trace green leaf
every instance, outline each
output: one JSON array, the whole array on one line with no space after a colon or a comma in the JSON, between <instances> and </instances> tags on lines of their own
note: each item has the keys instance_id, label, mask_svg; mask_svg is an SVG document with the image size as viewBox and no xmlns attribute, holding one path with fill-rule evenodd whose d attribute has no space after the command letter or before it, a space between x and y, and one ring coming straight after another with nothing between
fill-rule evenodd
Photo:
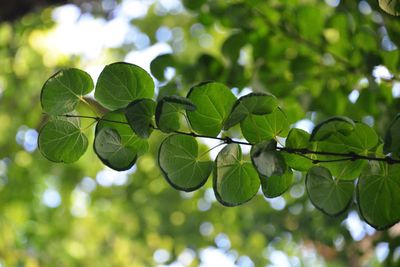
<instances>
[{"instance_id":1,"label":"green leaf","mask_svg":"<svg viewBox=\"0 0 400 267\"><path fill-rule=\"evenodd\" d=\"M384 163L371 162L360 177L357 184L357 197L361 215L367 223L377 229L381 230L386 229L398 222L400 219L400 166L395 164L391 165Z\"/></svg>"},{"instance_id":2,"label":"green leaf","mask_svg":"<svg viewBox=\"0 0 400 267\"><path fill-rule=\"evenodd\" d=\"M326 139L320 142L314 142L314 149L317 151L340 153L356 153L362 155L367 155L371 152L373 152L378 142L378 137L375 131L367 125L363 123L354 123L354 129L349 136L344 136L341 134L333 134ZM359 177L362 171L365 166L366 162L361 160L353 161L346 161L340 162L320 163L324 166L329 169L333 176L334 176L338 179L342 179L351 180ZM319 160L330 160L339 159L339 157L335 156L317 155L315 158Z\"/></svg>"},{"instance_id":3,"label":"green leaf","mask_svg":"<svg viewBox=\"0 0 400 267\"><path fill-rule=\"evenodd\" d=\"M229 206L234 206L242 204L250 200L257 192L260 186L260 180L257 172L251 163L247 162L242 159L242 152L240 146L237 144L229 144L221 150L217 157L213 175L213 187L217 200L224 205Z\"/></svg>"},{"instance_id":4,"label":"green leaf","mask_svg":"<svg viewBox=\"0 0 400 267\"><path fill-rule=\"evenodd\" d=\"M400 2L397 0L379 0L379 5L381 9L382 9L389 14L395 16L399 16L400 14Z\"/></svg>"},{"instance_id":5,"label":"green leaf","mask_svg":"<svg viewBox=\"0 0 400 267\"><path fill-rule=\"evenodd\" d=\"M260 177L261 181L262 190L265 197L269 198L273 198L277 197L281 195L286 191L287 191L292 184L294 179L292 170L289 168L287 168L286 172L281 175L278 175L274 174L269 177Z\"/></svg>"},{"instance_id":6,"label":"green leaf","mask_svg":"<svg viewBox=\"0 0 400 267\"><path fill-rule=\"evenodd\" d=\"M164 176L169 183L176 189L186 191L193 191L204 185L212 170L213 162L208 160L202 161L198 154L198 145L196 140L194 137L175 134L168 137L163 141L159 149L158 162Z\"/></svg>"},{"instance_id":7,"label":"green leaf","mask_svg":"<svg viewBox=\"0 0 400 267\"><path fill-rule=\"evenodd\" d=\"M293 183L293 178L292 171L288 167L281 153L276 151L276 140L270 140L257 144L253 146L251 152L251 156L252 162L257 171L259 175L262 187L262 190L265 196L271 198L276 197L284 193L289 187Z\"/></svg>"},{"instance_id":8,"label":"green leaf","mask_svg":"<svg viewBox=\"0 0 400 267\"><path fill-rule=\"evenodd\" d=\"M340 116L336 116L331 118L330 118L318 124L313 130L310 137L310 141L322 141L328 138L332 135L336 134L340 134L346 136L350 135L351 133L354 129L354 122L350 119L346 117Z\"/></svg>"},{"instance_id":9,"label":"green leaf","mask_svg":"<svg viewBox=\"0 0 400 267\"><path fill-rule=\"evenodd\" d=\"M197 107L195 111L187 111L188 118L193 129L200 134L212 136L217 136L221 130L224 123L229 114L236 99L232 92L224 84L213 82L205 82L191 88L187 96L193 103Z\"/></svg>"},{"instance_id":10,"label":"green leaf","mask_svg":"<svg viewBox=\"0 0 400 267\"><path fill-rule=\"evenodd\" d=\"M142 138L148 138L152 131L152 125L153 117L155 113L156 103L151 99L144 98L142 99L138 99L131 102L125 110L125 115L128 122L131 127L134 131L136 135Z\"/></svg>"},{"instance_id":11,"label":"green leaf","mask_svg":"<svg viewBox=\"0 0 400 267\"><path fill-rule=\"evenodd\" d=\"M240 51L243 46L246 45L247 41L246 35L241 31L231 34L224 42L221 51L223 55L230 59L231 63L233 64L237 64L237 61L240 55Z\"/></svg>"},{"instance_id":12,"label":"green leaf","mask_svg":"<svg viewBox=\"0 0 400 267\"><path fill-rule=\"evenodd\" d=\"M130 147L123 143L122 144L122 139L117 130L111 128L105 127L100 130L96 133L96 137L94 143L94 148L95 152L104 164L115 170L121 171L130 169L135 163L138 156L136 149L134 147Z\"/></svg>"},{"instance_id":13,"label":"green leaf","mask_svg":"<svg viewBox=\"0 0 400 267\"><path fill-rule=\"evenodd\" d=\"M197 107L188 99L183 97L177 96L168 96L161 99L158 103L156 109L155 116L156 124L160 130L167 133L179 130L180 126L179 115L183 109L190 111L194 111Z\"/></svg>"},{"instance_id":14,"label":"green leaf","mask_svg":"<svg viewBox=\"0 0 400 267\"><path fill-rule=\"evenodd\" d=\"M311 201L318 209L327 214L333 216L337 216L343 213L349 206L352 202L354 189L354 183L351 181L345 181L334 179L328 169L320 166L313 166L308 172L306 178L306 187L308 195Z\"/></svg>"},{"instance_id":15,"label":"green leaf","mask_svg":"<svg viewBox=\"0 0 400 267\"><path fill-rule=\"evenodd\" d=\"M224 124L224 129L226 130L237 124L244 120L248 116L252 114L261 115L268 114L272 112L276 109L278 105L278 101L276 97L270 94L264 93L251 93L238 99L235 103L230 114Z\"/></svg>"},{"instance_id":16,"label":"green leaf","mask_svg":"<svg viewBox=\"0 0 400 267\"><path fill-rule=\"evenodd\" d=\"M309 138L310 138L310 134L303 130L295 128L292 128L289 132L288 137L287 135L286 143L285 147L289 148L298 149L308 149L310 145ZM283 152L283 155L286 160L287 164L292 168L296 170L302 171L306 171L314 165L311 160L299 155L292 153Z\"/></svg>"},{"instance_id":17,"label":"green leaf","mask_svg":"<svg viewBox=\"0 0 400 267\"><path fill-rule=\"evenodd\" d=\"M393 121L391 123L386 133L384 143L384 148L383 148L385 153L393 153L394 156L399 157L400 157L400 114L397 114Z\"/></svg>"},{"instance_id":18,"label":"green leaf","mask_svg":"<svg viewBox=\"0 0 400 267\"><path fill-rule=\"evenodd\" d=\"M134 165L137 156L144 154L148 149L148 144L146 139L142 139L135 135L132 128L128 124L126 117L124 113L124 108L105 114L100 121L96 125L94 145L95 152L103 163L112 169L120 171L129 169ZM101 131L105 128L114 130ZM127 152L128 149L131 152ZM132 156L136 154L136 157Z\"/></svg>"},{"instance_id":19,"label":"green leaf","mask_svg":"<svg viewBox=\"0 0 400 267\"><path fill-rule=\"evenodd\" d=\"M161 81L165 81L165 71L167 67L175 67L176 64L174 58L171 54L164 54L156 57L150 64L150 69L151 73L157 80Z\"/></svg>"},{"instance_id":20,"label":"green leaf","mask_svg":"<svg viewBox=\"0 0 400 267\"><path fill-rule=\"evenodd\" d=\"M55 120L49 122L41 129L38 140L39 149L44 156L51 161L58 162L71 163L78 160L83 155L87 149L88 143L87 137L82 132L78 124L72 122L67 120Z\"/></svg>"},{"instance_id":21,"label":"green leaf","mask_svg":"<svg viewBox=\"0 0 400 267\"><path fill-rule=\"evenodd\" d=\"M280 108L276 108L271 114L263 115L249 115L246 119L241 122L241 128L243 135L245 139L252 143L258 143L267 140L274 139L278 136L285 137L289 130L289 124L285 114Z\"/></svg>"},{"instance_id":22,"label":"green leaf","mask_svg":"<svg viewBox=\"0 0 400 267\"><path fill-rule=\"evenodd\" d=\"M272 139L272 140L267 141L254 145L251 150L251 160L257 171L261 176L269 177L273 175L277 175L280 176L284 174L287 170L287 166L284 158L280 153L276 151L276 141Z\"/></svg>"},{"instance_id":23,"label":"green leaf","mask_svg":"<svg viewBox=\"0 0 400 267\"><path fill-rule=\"evenodd\" d=\"M65 114L74 110L79 102L81 101L83 96L91 92L94 86L90 75L83 71L75 68L72 68L64 70L58 72L49 78L44 85L41 92L41 104L44 111L50 114Z\"/></svg>"},{"instance_id":24,"label":"green leaf","mask_svg":"<svg viewBox=\"0 0 400 267\"><path fill-rule=\"evenodd\" d=\"M106 66L101 73L96 84L95 97L99 103L110 110L114 110L126 107L131 102L140 98L152 98L154 94L154 82L149 74L144 70L138 66L128 63L118 62Z\"/></svg>"}]
</instances>

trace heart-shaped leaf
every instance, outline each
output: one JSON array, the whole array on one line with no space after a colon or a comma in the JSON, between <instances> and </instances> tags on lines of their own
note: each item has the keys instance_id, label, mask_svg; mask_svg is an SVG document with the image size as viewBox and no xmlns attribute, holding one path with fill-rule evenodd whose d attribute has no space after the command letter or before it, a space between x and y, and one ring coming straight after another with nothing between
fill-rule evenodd
<instances>
[{"instance_id":1,"label":"heart-shaped leaf","mask_svg":"<svg viewBox=\"0 0 400 267\"><path fill-rule=\"evenodd\" d=\"M132 167L135 163L138 156L136 149L127 145L122 143L122 139L117 130L111 128L105 127L98 131L94 143L94 149L96 153L103 163L113 169L119 171L126 170Z\"/></svg>"},{"instance_id":2,"label":"heart-shaped leaf","mask_svg":"<svg viewBox=\"0 0 400 267\"><path fill-rule=\"evenodd\" d=\"M136 134L138 136L142 138L148 138L152 131L152 125L153 117L155 113L156 103L151 99L143 98L132 101L125 110L125 115L127 120L129 124Z\"/></svg>"},{"instance_id":3,"label":"heart-shaped leaf","mask_svg":"<svg viewBox=\"0 0 400 267\"><path fill-rule=\"evenodd\" d=\"M165 71L167 67L175 67L177 64L172 54L163 54L158 56L153 60L151 61L150 66L150 70L152 75L159 81L165 81Z\"/></svg>"},{"instance_id":4,"label":"heart-shaped leaf","mask_svg":"<svg viewBox=\"0 0 400 267\"><path fill-rule=\"evenodd\" d=\"M188 99L183 97L177 96L168 96L161 99L158 103L156 109L155 116L156 124L160 130L167 133L179 130L180 126L179 116L182 110L187 110L192 111L196 109L196 106Z\"/></svg>"},{"instance_id":5,"label":"heart-shaped leaf","mask_svg":"<svg viewBox=\"0 0 400 267\"><path fill-rule=\"evenodd\" d=\"M81 101L83 96L91 92L94 86L90 75L83 71L75 68L71 68L65 70L59 71L47 80L44 85L41 92L41 104L44 111L50 114L65 114L74 110L79 102Z\"/></svg>"},{"instance_id":6,"label":"heart-shaped leaf","mask_svg":"<svg viewBox=\"0 0 400 267\"><path fill-rule=\"evenodd\" d=\"M328 169L320 166L313 166L308 172L306 178L306 187L308 195L311 201L318 209L327 214L333 216L337 216L343 213L348 208L352 201L354 189L354 183L351 181L338 180L332 177L332 176Z\"/></svg>"},{"instance_id":7,"label":"heart-shaped leaf","mask_svg":"<svg viewBox=\"0 0 400 267\"><path fill-rule=\"evenodd\" d=\"M289 188L293 181L293 177L292 172L288 167L283 156L282 157L281 152L276 152L276 141L272 139L272 140L263 142L253 146L251 152L251 158L254 166L259 174L263 192L265 196L271 198L276 197L282 194Z\"/></svg>"},{"instance_id":8,"label":"heart-shaped leaf","mask_svg":"<svg viewBox=\"0 0 400 267\"><path fill-rule=\"evenodd\" d=\"M281 195L289 189L293 182L293 173L291 169L287 168L286 172L284 174L280 175L276 175L274 174L268 177L260 176L261 184L263 193L265 197L269 198L273 198L277 197Z\"/></svg>"},{"instance_id":9,"label":"heart-shaped leaf","mask_svg":"<svg viewBox=\"0 0 400 267\"><path fill-rule=\"evenodd\" d=\"M337 133L332 135L320 142L313 142L314 150L323 152L346 153L356 153L362 155L367 155L371 152L374 152L375 148L378 143L378 137L375 131L369 126L363 123L355 123L353 130L350 134L346 136ZM321 165L329 169L331 173L336 179L347 180L353 180L359 177L362 171L365 166L366 162L361 160L353 161L349 160L342 162L337 162L321 163ZM334 160L339 158L337 156L321 155L317 155L315 159L322 160Z\"/></svg>"},{"instance_id":10,"label":"heart-shaped leaf","mask_svg":"<svg viewBox=\"0 0 400 267\"><path fill-rule=\"evenodd\" d=\"M46 158L52 161L70 163L76 161L84 154L87 149L88 143L87 137L82 132L78 124L68 120L54 120L45 124L45 126L41 129L38 140L38 145L41 152Z\"/></svg>"},{"instance_id":11,"label":"heart-shaped leaf","mask_svg":"<svg viewBox=\"0 0 400 267\"><path fill-rule=\"evenodd\" d=\"M386 229L398 222L400 219L400 166L396 164L390 165L384 163L370 162L369 166L368 166L360 177L357 184L357 197L361 215L367 223L377 229L381 230Z\"/></svg>"},{"instance_id":12,"label":"heart-shaped leaf","mask_svg":"<svg viewBox=\"0 0 400 267\"><path fill-rule=\"evenodd\" d=\"M264 115L250 115L245 119L241 123L241 128L244 138L250 142L255 143L259 143L268 140L276 138L278 136L285 137L289 130L289 124L286 116L280 108L276 108L272 113Z\"/></svg>"},{"instance_id":13,"label":"heart-shaped leaf","mask_svg":"<svg viewBox=\"0 0 400 267\"><path fill-rule=\"evenodd\" d=\"M260 175L265 177L269 177L273 175L279 176L284 174L287 170L287 166L284 158L280 153L276 151L276 141L272 139L273 140L263 142L258 144L254 145L251 150L251 157L253 164Z\"/></svg>"},{"instance_id":14,"label":"heart-shaped leaf","mask_svg":"<svg viewBox=\"0 0 400 267\"><path fill-rule=\"evenodd\" d=\"M397 115L391 123L386 133L384 143L384 152L387 153L393 153L394 156L399 157L400 157L400 114L397 114Z\"/></svg>"},{"instance_id":15,"label":"heart-shaped leaf","mask_svg":"<svg viewBox=\"0 0 400 267\"><path fill-rule=\"evenodd\" d=\"M310 146L309 137L310 139L310 134L303 130L295 128L292 128L289 132L286 141L286 147L294 149L306 149ZM313 166L312 160L306 158L302 156L293 153L289 153L283 152L283 155L286 160L287 164L292 168L296 170L302 171L306 171Z\"/></svg>"},{"instance_id":16,"label":"heart-shaped leaf","mask_svg":"<svg viewBox=\"0 0 400 267\"><path fill-rule=\"evenodd\" d=\"M208 160L201 161L198 154L198 145L196 139L190 136L180 135L174 134L176 135L171 135L164 140L161 145L159 150L158 159L159 165L166 180L176 189L186 191L193 191L204 185L212 170L213 162Z\"/></svg>"},{"instance_id":17,"label":"heart-shaped leaf","mask_svg":"<svg viewBox=\"0 0 400 267\"><path fill-rule=\"evenodd\" d=\"M113 110L124 108L133 101L140 98L152 98L154 94L154 81L148 73L137 65L122 62L118 62L106 66L101 73L98 79L95 90L95 97L98 101L101 104L108 109Z\"/></svg>"},{"instance_id":18,"label":"heart-shaped leaf","mask_svg":"<svg viewBox=\"0 0 400 267\"><path fill-rule=\"evenodd\" d=\"M188 99L191 100L196 107L196 111L187 111L188 118L192 127L197 133L212 136L217 136L221 130L224 122L228 116L236 99L232 92L224 84L213 82L208 82L206 83L202 83L191 88L187 96Z\"/></svg>"},{"instance_id":19,"label":"heart-shaped leaf","mask_svg":"<svg viewBox=\"0 0 400 267\"><path fill-rule=\"evenodd\" d=\"M350 119L346 117L340 116L337 116L330 118L316 125L311 134L310 139L312 141L322 141L328 138L332 135L339 134L346 136L350 135L351 133L354 129L354 122Z\"/></svg>"},{"instance_id":20,"label":"heart-shaped leaf","mask_svg":"<svg viewBox=\"0 0 400 267\"><path fill-rule=\"evenodd\" d=\"M264 93L251 93L238 99L235 103L230 114L225 122L224 127L225 131L245 119L248 115L252 114L261 115L268 114L274 111L278 105L278 101L276 97L270 94Z\"/></svg>"},{"instance_id":21,"label":"heart-shaped leaf","mask_svg":"<svg viewBox=\"0 0 400 267\"><path fill-rule=\"evenodd\" d=\"M120 171L130 169L134 164L137 157L146 152L148 148L148 144L146 139L144 139L137 137L129 125L124 114L124 109L120 109L115 111L110 112L103 116L101 120L97 124L95 133L94 148L95 152L103 163L112 169ZM110 130L104 131L101 131L106 128Z\"/></svg>"},{"instance_id":22,"label":"heart-shaped leaf","mask_svg":"<svg viewBox=\"0 0 400 267\"><path fill-rule=\"evenodd\" d=\"M229 206L234 206L242 204L250 200L257 192L260 186L260 180L257 171L250 162L247 162L242 159L242 152L240 146L237 144L229 144L221 150L217 157L213 175L213 187L217 200L224 205Z\"/></svg>"}]
</instances>

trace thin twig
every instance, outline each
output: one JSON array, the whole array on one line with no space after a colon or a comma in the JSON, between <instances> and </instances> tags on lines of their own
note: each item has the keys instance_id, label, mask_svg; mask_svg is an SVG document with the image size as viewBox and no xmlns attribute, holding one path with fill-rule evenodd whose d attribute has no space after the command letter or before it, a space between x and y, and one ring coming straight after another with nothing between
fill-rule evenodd
<instances>
[{"instance_id":1,"label":"thin twig","mask_svg":"<svg viewBox=\"0 0 400 267\"><path fill-rule=\"evenodd\" d=\"M276 147L276 151L282 151L291 154L293 154L304 157L310 160L315 164L320 163L339 162L346 161L367 160L374 161L385 162L389 164L400 164L400 159L395 159L389 156L383 157L377 157L362 155L356 153L350 152L346 153L323 151L316 151L305 148ZM193 132L189 132L173 131L173 133L190 136L197 138L205 138L219 140L226 144L230 144L233 143L241 145L253 146L255 144L232 139L229 137L217 137L198 134ZM92 119L98 121L105 121L115 123L125 124L129 125L129 123L125 122L107 119L98 117L81 115L63 114L65 115L58 115L58 116L78 118ZM327 156L340 157L339 159L326 160L314 159L305 155L323 155ZM154 130L161 130L157 128L157 127L151 126Z\"/></svg>"}]
</instances>

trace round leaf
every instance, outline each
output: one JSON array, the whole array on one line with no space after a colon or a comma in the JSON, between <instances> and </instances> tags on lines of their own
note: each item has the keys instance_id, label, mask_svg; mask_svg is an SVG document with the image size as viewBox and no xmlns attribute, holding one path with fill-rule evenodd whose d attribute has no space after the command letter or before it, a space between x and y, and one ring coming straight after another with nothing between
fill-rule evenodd
<instances>
[{"instance_id":1,"label":"round leaf","mask_svg":"<svg viewBox=\"0 0 400 267\"><path fill-rule=\"evenodd\" d=\"M131 155L135 155L139 156L147 151L148 147L147 140L136 136L126 119L123 109L110 112L103 116L96 126L94 146L95 152L105 165L115 170L121 171L126 170L132 167L136 160ZM109 128L115 131L105 131L100 135L101 129ZM116 149L114 154L111 153L111 149ZM132 151L128 154L125 149ZM112 138L112 141L107 139L107 137Z\"/></svg>"},{"instance_id":2,"label":"round leaf","mask_svg":"<svg viewBox=\"0 0 400 267\"><path fill-rule=\"evenodd\" d=\"M144 99L139 99L135 100L129 104L125 111L125 115L127 120L129 124L136 134L138 136L142 138L148 138L152 131L152 124L153 118L155 111L156 103L151 99L142 98Z\"/></svg>"},{"instance_id":3,"label":"round leaf","mask_svg":"<svg viewBox=\"0 0 400 267\"><path fill-rule=\"evenodd\" d=\"M238 99L233 106L232 110L224 124L224 129L228 129L245 119L248 115L252 114L261 115L268 114L275 110L278 105L278 101L276 97L270 94L262 93L251 93Z\"/></svg>"},{"instance_id":4,"label":"round leaf","mask_svg":"<svg viewBox=\"0 0 400 267\"><path fill-rule=\"evenodd\" d=\"M101 104L108 109L113 110L126 107L131 102L140 98L152 98L154 94L154 82L149 74L144 70L138 66L128 63L118 62L106 66L101 73L96 84L95 97L98 101Z\"/></svg>"},{"instance_id":5,"label":"round leaf","mask_svg":"<svg viewBox=\"0 0 400 267\"><path fill-rule=\"evenodd\" d=\"M333 134L322 141L318 142L314 142L314 149L317 151L344 153L356 153L362 155L367 155L374 150L378 142L378 137L375 131L367 125L363 123L355 123L353 131L349 135L345 136L341 134ZM342 179L351 180L359 177L362 171L365 166L366 162L361 160L353 161L348 160L349 161L339 162L320 163L324 166L329 169L332 174L337 179ZM334 160L340 158L336 156L317 155L315 158L319 160Z\"/></svg>"},{"instance_id":6,"label":"round leaf","mask_svg":"<svg viewBox=\"0 0 400 267\"><path fill-rule=\"evenodd\" d=\"M245 162L242 158L242 152L240 146L237 144L229 144L221 150L217 157L213 175L213 187L217 200L224 205L229 206L234 206L242 204L250 200L257 192L260 186L260 180L257 172L250 162Z\"/></svg>"},{"instance_id":7,"label":"round leaf","mask_svg":"<svg viewBox=\"0 0 400 267\"><path fill-rule=\"evenodd\" d=\"M278 136L285 137L289 130L289 124L286 116L280 108L276 108L271 114L263 115L251 115L241 122L241 128L244 138L250 142L255 143L259 143L263 141L273 139Z\"/></svg>"},{"instance_id":8,"label":"round leaf","mask_svg":"<svg viewBox=\"0 0 400 267\"><path fill-rule=\"evenodd\" d=\"M182 109L188 110L192 111L196 109L196 106L188 99L183 97L177 96L167 96L160 100L157 105L156 110L155 117L158 128L162 131L167 133L179 130L180 126L179 116Z\"/></svg>"},{"instance_id":9,"label":"round leaf","mask_svg":"<svg viewBox=\"0 0 400 267\"><path fill-rule=\"evenodd\" d=\"M315 127L312 132L310 138L311 141L322 141L328 138L332 135L340 134L346 136L350 135L351 133L354 129L354 122L350 119L346 117L341 116L337 116L328 119L320 123L316 126Z\"/></svg>"},{"instance_id":10,"label":"round leaf","mask_svg":"<svg viewBox=\"0 0 400 267\"><path fill-rule=\"evenodd\" d=\"M65 114L74 110L83 96L91 92L94 86L91 77L85 72L78 69L72 68L57 72L45 82L41 92L41 104L44 111L50 114Z\"/></svg>"},{"instance_id":11,"label":"round leaf","mask_svg":"<svg viewBox=\"0 0 400 267\"><path fill-rule=\"evenodd\" d=\"M209 82L207 83L203 83L191 88L188 94L187 98L191 100L196 107L196 111L187 111L188 118L192 127L197 133L212 136L217 136L221 130L224 123L231 110L236 99L232 92L224 84L213 82Z\"/></svg>"},{"instance_id":12,"label":"round leaf","mask_svg":"<svg viewBox=\"0 0 400 267\"><path fill-rule=\"evenodd\" d=\"M230 59L232 63L236 64L237 61L240 55L240 51L245 44L247 43L247 39L245 34L244 33L240 31L241 32L236 32L230 35L224 42L221 50L223 55Z\"/></svg>"},{"instance_id":13,"label":"round leaf","mask_svg":"<svg viewBox=\"0 0 400 267\"><path fill-rule=\"evenodd\" d=\"M212 171L213 161L201 161L198 155L198 145L196 140L194 137L182 135L171 135L164 140L161 145L159 150L158 159L159 165L166 180L176 189L186 191L193 191L201 187L207 180Z\"/></svg>"},{"instance_id":14,"label":"round leaf","mask_svg":"<svg viewBox=\"0 0 400 267\"><path fill-rule=\"evenodd\" d=\"M281 176L286 172L287 168L286 162L281 154L275 150L276 148L276 141L274 140L264 142L260 143L253 146L251 150L251 157L253 164L260 175L265 177L269 177L273 175Z\"/></svg>"},{"instance_id":15,"label":"round leaf","mask_svg":"<svg viewBox=\"0 0 400 267\"><path fill-rule=\"evenodd\" d=\"M366 222L375 228L381 230L388 228L396 223L400 220L400 165L388 165L385 163L380 163L372 162L359 178L357 185L357 197L361 215L364 218Z\"/></svg>"},{"instance_id":16,"label":"round leaf","mask_svg":"<svg viewBox=\"0 0 400 267\"><path fill-rule=\"evenodd\" d=\"M79 159L86 151L88 144L87 137L82 132L78 125L68 120L55 120L49 122L41 129L38 140L39 149L44 156L48 159L55 162L61 162L70 163Z\"/></svg>"},{"instance_id":17,"label":"round leaf","mask_svg":"<svg viewBox=\"0 0 400 267\"><path fill-rule=\"evenodd\" d=\"M122 143L122 139L117 130L110 128L106 127L98 131L94 143L94 149L96 153L103 163L113 169L119 171L126 170L132 167L135 163L137 158L137 154L136 149L128 146Z\"/></svg>"},{"instance_id":18,"label":"round leaf","mask_svg":"<svg viewBox=\"0 0 400 267\"><path fill-rule=\"evenodd\" d=\"M354 183L351 181L345 181L334 179L328 169L320 166L313 166L308 172L306 178L306 187L308 195L312 203L320 210L329 215L333 216L337 216L344 212L348 208L352 201L353 197L354 187Z\"/></svg>"},{"instance_id":19,"label":"round leaf","mask_svg":"<svg viewBox=\"0 0 400 267\"><path fill-rule=\"evenodd\" d=\"M164 81L165 79L165 71L167 67L173 67L177 64L176 63L172 54L164 54L156 57L150 64L150 69L151 73L156 79L160 81Z\"/></svg>"},{"instance_id":20,"label":"round leaf","mask_svg":"<svg viewBox=\"0 0 400 267\"><path fill-rule=\"evenodd\" d=\"M268 198L272 198L277 197L281 195L292 185L293 181L293 173L292 171L289 167L284 174L280 175L278 175L274 174L268 177L266 177L260 176L261 183L262 189L264 196Z\"/></svg>"},{"instance_id":21,"label":"round leaf","mask_svg":"<svg viewBox=\"0 0 400 267\"><path fill-rule=\"evenodd\" d=\"M295 128L292 128L289 133L286 140L286 147L296 149L307 149L310 144L309 140L310 134L303 130ZM287 164L292 168L296 170L302 171L306 171L312 167L313 165L312 161L299 155L291 153L283 152L283 155L286 160Z\"/></svg>"}]
</instances>

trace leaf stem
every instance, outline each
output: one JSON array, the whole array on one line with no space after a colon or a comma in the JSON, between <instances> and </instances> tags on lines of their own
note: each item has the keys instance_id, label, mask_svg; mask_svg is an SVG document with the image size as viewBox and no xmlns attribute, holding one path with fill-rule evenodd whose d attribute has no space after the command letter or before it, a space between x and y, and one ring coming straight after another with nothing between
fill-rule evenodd
<instances>
[{"instance_id":1,"label":"leaf stem","mask_svg":"<svg viewBox=\"0 0 400 267\"><path fill-rule=\"evenodd\" d=\"M324 151L316 151L305 148L276 147L276 151L282 151L291 154L295 154L306 158L312 161L314 164L321 163L337 162L346 161L367 160L374 161L385 162L389 164L400 164L400 159L396 159L389 156L383 157L377 157L362 155L352 152L344 153ZM232 139L229 137L218 137L203 135L192 132L173 131L175 132L173 133L190 136L197 138L205 138L219 140L226 144L236 143L234 144L253 146L253 143L246 142ZM117 123L129 125L129 123L125 122L107 119L99 117L91 116L80 115L66 114L61 115L56 115L58 116L76 118L92 119L98 121L104 121L113 123ZM323 155L328 156L341 157L341 158L329 160L323 160L313 159L305 155ZM153 126L152 129L160 131L158 128Z\"/></svg>"}]
</instances>

